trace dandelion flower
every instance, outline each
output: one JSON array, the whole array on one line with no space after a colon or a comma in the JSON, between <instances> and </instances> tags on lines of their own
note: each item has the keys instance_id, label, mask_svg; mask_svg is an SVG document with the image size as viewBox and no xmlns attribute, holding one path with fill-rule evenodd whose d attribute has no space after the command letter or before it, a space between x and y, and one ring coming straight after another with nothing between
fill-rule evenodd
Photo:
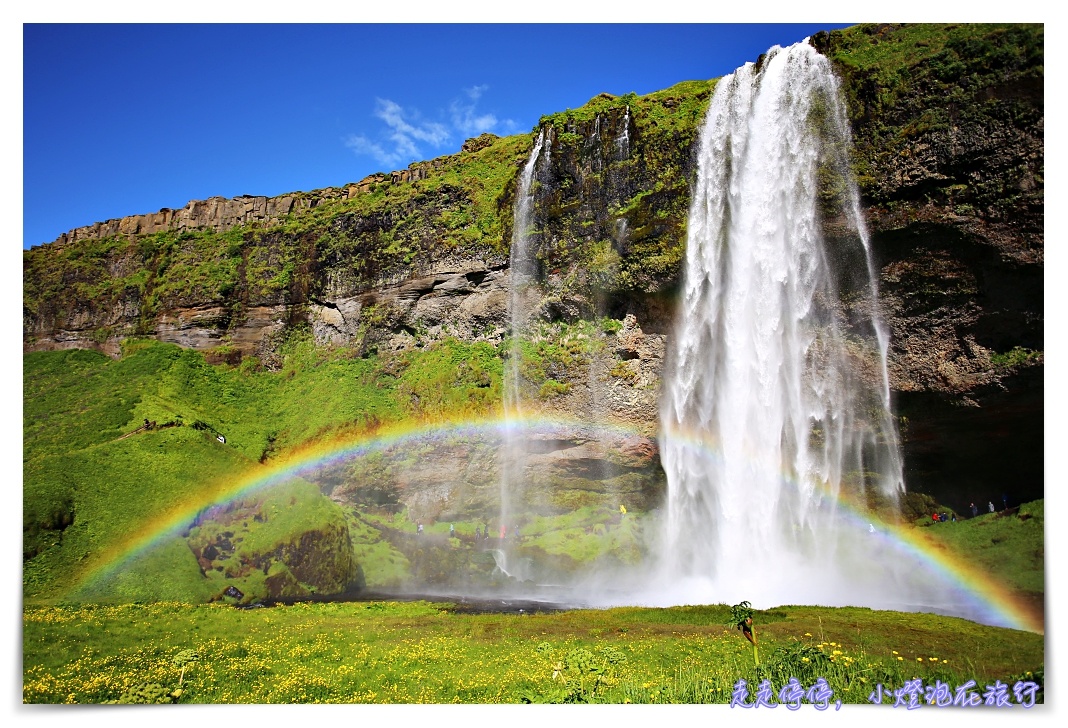
<instances>
[{"instance_id":1,"label":"dandelion flower","mask_svg":"<svg viewBox=\"0 0 1068 728\"><path fill-rule=\"evenodd\" d=\"M936 662L938 661L938 658L936 657L931 657L930 656L929 661Z\"/></svg>"},{"instance_id":2,"label":"dandelion flower","mask_svg":"<svg viewBox=\"0 0 1068 728\"><path fill-rule=\"evenodd\" d=\"M805 632L804 635L806 637L812 637L812 635L813 634Z\"/></svg>"},{"instance_id":3,"label":"dandelion flower","mask_svg":"<svg viewBox=\"0 0 1068 728\"><path fill-rule=\"evenodd\" d=\"M896 658L900 661L903 661L904 658L900 656L899 656Z\"/></svg>"},{"instance_id":4,"label":"dandelion flower","mask_svg":"<svg viewBox=\"0 0 1068 728\"><path fill-rule=\"evenodd\" d=\"M895 650L893 650L892 653L894 655L898 655L899 653Z\"/></svg>"},{"instance_id":5,"label":"dandelion flower","mask_svg":"<svg viewBox=\"0 0 1068 728\"><path fill-rule=\"evenodd\" d=\"M917 661L922 663L923 659L922 657L916 657Z\"/></svg>"}]
</instances>

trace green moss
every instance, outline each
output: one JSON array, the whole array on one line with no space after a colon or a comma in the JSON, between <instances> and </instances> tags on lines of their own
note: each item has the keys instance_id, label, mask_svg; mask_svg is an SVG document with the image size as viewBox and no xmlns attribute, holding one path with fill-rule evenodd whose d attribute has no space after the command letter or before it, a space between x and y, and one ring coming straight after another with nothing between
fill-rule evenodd
<instances>
[{"instance_id":1,"label":"green moss","mask_svg":"<svg viewBox=\"0 0 1068 728\"><path fill-rule=\"evenodd\" d=\"M610 376L621 379L633 385L638 380L638 374L630 367L626 361L618 361L609 372Z\"/></svg>"},{"instance_id":2,"label":"green moss","mask_svg":"<svg viewBox=\"0 0 1068 728\"><path fill-rule=\"evenodd\" d=\"M548 399L560 395L565 394L570 391L571 385L567 383L558 382L552 379L547 379L540 387L538 393L539 398L544 399Z\"/></svg>"},{"instance_id":3,"label":"green moss","mask_svg":"<svg viewBox=\"0 0 1068 728\"><path fill-rule=\"evenodd\" d=\"M1017 346L1005 353L991 353L990 358L991 364L996 367L1005 369L1041 360L1044 352L1032 350Z\"/></svg>"}]
</instances>

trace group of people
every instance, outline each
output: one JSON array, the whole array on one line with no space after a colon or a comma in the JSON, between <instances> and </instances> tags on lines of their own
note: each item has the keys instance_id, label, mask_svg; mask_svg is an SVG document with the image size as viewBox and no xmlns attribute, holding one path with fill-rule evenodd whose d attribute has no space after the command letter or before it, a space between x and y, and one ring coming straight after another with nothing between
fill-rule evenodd
<instances>
[{"instance_id":1,"label":"group of people","mask_svg":"<svg viewBox=\"0 0 1068 728\"><path fill-rule=\"evenodd\" d=\"M501 525L499 531L499 539L503 541L507 539L510 535L512 539L518 540L520 537L520 529L518 524L513 526L510 533L505 525ZM492 538L488 523L485 523L481 526L476 526L474 537L476 543ZM449 529L449 538L457 538L456 528L454 524L450 524ZM417 534L424 534L424 526L421 522L417 522Z\"/></svg>"},{"instance_id":2,"label":"group of people","mask_svg":"<svg viewBox=\"0 0 1068 728\"><path fill-rule=\"evenodd\" d=\"M487 522L481 529L477 525L475 532L475 541L477 542L491 538L489 526ZM508 538L509 532L505 525L499 526L499 539L503 541ZM512 538L517 539L520 537L520 530L518 525L514 525L511 532Z\"/></svg>"},{"instance_id":3,"label":"group of people","mask_svg":"<svg viewBox=\"0 0 1068 728\"><path fill-rule=\"evenodd\" d=\"M934 512L931 519L935 522L957 521L956 514L948 514L944 512ZM969 507L973 518L979 515L980 509L973 501ZM989 513L996 513L996 507L992 500L988 502L987 509ZM1004 509L1008 510L1008 499L1007 494L1003 494L1002 498Z\"/></svg>"},{"instance_id":4,"label":"group of people","mask_svg":"<svg viewBox=\"0 0 1068 728\"><path fill-rule=\"evenodd\" d=\"M974 502L970 504L971 513L973 517L977 517L980 511ZM993 501L988 501L988 512L991 513L997 512ZM1007 495L1003 493L1002 498L1004 510L1008 510L1007 499L1008 501Z\"/></svg>"},{"instance_id":5,"label":"group of people","mask_svg":"<svg viewBox=\"0 0 1068 728\"><path fill-rule=\"evenodd\" d=\"M456 532L454 524L450 524L449 529L449 537L452 538L456 537ZM424 527L422 523L418 521L417 526L417 533L421 535L424 531ZM476 540L478 540L478 530L476 527Z\"/></svg>"}]
</instances>

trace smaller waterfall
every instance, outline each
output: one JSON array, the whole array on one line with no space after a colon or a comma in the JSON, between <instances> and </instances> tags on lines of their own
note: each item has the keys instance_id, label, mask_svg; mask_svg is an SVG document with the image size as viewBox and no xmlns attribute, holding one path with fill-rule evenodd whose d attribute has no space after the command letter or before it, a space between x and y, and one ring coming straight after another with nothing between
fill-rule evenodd
<instances>
[{"instance_id":1,"label":"smaller waterfall","mask_svg":"<svg viewBox=\"0 0 1068 728\"><path fill-rule=\"evenodd\" d=\"M524 582L531 581L533 577L532 564L530 558L517 558L509 554L507 550L503 549L494 549L490 552L494 560L496 568L505 576L518 582Z\"/></svg>"},{"instance_id":2,"label":"smaller waterfall","mask_svg":"<svg viewBox=\"0 0 1068 728\"><path fill-rule=\"evenodd\" d=\"M538 160L544 145L547 149L546 132L542 129L537 138L535 144L519 178L514 209L512 237L510 255L510 299L509 304L511 331L509 354L504 373L504 415L515 422L521 417L523 408L521 388L521 343L530 313L532 294L536 295L537 263L529 248L533 201L532 187ZM506 430L505 441L500 451L500 524L511 524L515 499L520 493L526 456L525 447L525 434L510 425Z\"/></svg>"},{"instance_id":3,"label":"smaller waterfall","mask_svg":"<svg viewBox=\"0 0 1068 728\"><path fill-rule=\"evenodd\" d=\"M619 161L625 160L629 157L630 151L629 124L630 126L630 109L627 105L621 132L616 140L616 145Z\"/></svg>"}]
</instances>

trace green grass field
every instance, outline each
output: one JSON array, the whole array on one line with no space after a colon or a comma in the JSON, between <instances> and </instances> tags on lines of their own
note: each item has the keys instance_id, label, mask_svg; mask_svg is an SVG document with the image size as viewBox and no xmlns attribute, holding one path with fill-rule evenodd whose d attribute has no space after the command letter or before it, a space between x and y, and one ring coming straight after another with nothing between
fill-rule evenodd
<instances>
[{"instance_id":1,"label":"green grass field","mask_svg":"<svg viewBox=\"0 0 1068 728\"><path fill-rule=\"evenodd\" d=\"M980 696L997 681L1007 685L1010 701L1015 683L1043 683L1044 641L1041 635L985 626L954 618L850 608L783 607L755 613L759 663L741 633L726 628L727 607L623 608L527 614L459 614L449 604L368 602L311 604L244 610L227 606L166 603L111 606L27 607L23 617L24 702L90 703L152 699L160 702L223 703L729 703L739 678L751 685L750 702L764 679L778 692L794 678L807 689L823 677L833 694L829 702L866 703L878 684L891 694L918 679L926 688L943 684L954 690L972 679Z\"/></svg>"}]
</instances>

